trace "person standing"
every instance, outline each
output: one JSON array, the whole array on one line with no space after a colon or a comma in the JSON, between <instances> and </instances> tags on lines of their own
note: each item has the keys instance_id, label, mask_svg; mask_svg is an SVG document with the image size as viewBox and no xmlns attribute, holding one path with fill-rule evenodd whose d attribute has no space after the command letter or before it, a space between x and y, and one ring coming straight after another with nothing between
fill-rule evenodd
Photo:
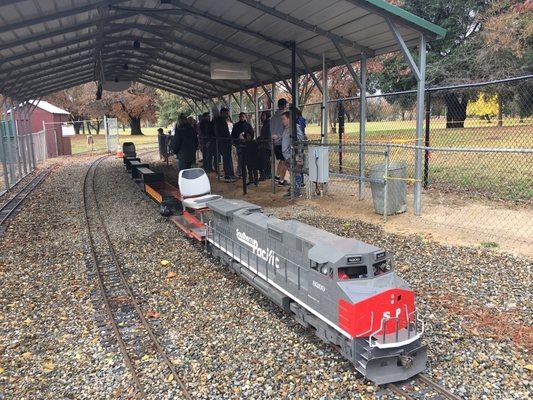
<instances>
[{"instance_id":1,"label":"person standing","mask_svg":"<svg viewBox=\"0 0 533 400\"><path fill-rule=\"evenodd\" d=\"M282 135L282 151L287 167L290 166L293 156L295 169L292 174L295 182L295 190L294 197L300 197L301 193L303 165L303 160L302 155L297 153L292 147L292 139L290 121L291 116L289 111L282 113L282 122L284 129ZM296 124L297 134L297 141L300 142L305 140L305 136L299 124ZM290 197L290 188L289 191L284 197Z\"/></svg>"},{"instance_id":2,"label":"person standing","mask_svg":"<svg viewBox=\"0 0 533 400\"><path fill-rule=\"evenodd\" d=\"M237 155L238 163L237 172L237 176L240 176L243 166L243 150L242 146L246 135L251 133L253 139L254 132L253 127L248 123L246 115L243 111L239 115L239 121L233 125L231 133L231 137L233 140L233 145L235 146Z\"/></svg>"},{"instance_id":3,"label":"person standing","mask_svg":"<svg viewBox=\"0 0 533 400\"><path fill-rule=\"evenodd\" d=\"M220 111L220 115L214 119L213 123L216 140L218 141L218 147L220 155L222 156L224 172L224 181L229 183L235 181L233 165L231 142L231 137L227 120L229 117L229 109L223 107Z\"/></svg>"},{"instance_id":4,"label":"person standing","mask_svg":"<svg viewBox=\"0 0 533 400\"><path fill-rule=\"evenodd\" d=\"M168 157L169 153L168 148L169 136L165 135L164 132L163 128L158 128L158 144L160 159L163 159L168 165Z\"/></svg>"},{"instance_id":5,"label":"person standing","mask_svg":"<svg viewBox=\"0 0 533 400\"><path fill-rule=\"evenodd\" d=\"M261 126L260 135L258 138L258 148L259 170L259 180L271 179L271 147L270 124L270 119L271 115L269 111L263 111L261 114Z\"/></svg>"},{"instance_id":6,"label":"person standing","mask_svg":"<svg viewBox=\"0 0 533 400\"><path fill-rule=\"evenodd\" d=\"M210 118L210 114L207 112L202 114L199 125L199 138L202 154L203 169L207 173L214 171L214 144L213 131Z\"/></svg>"},{"instance_id":7,"label":"person standing","mask_svg":"<svg viewBox=\"0 0 533 400\"><path fill-rule=\"evenodd\" d=\"M177 126L174 141L174 153L178 160L178 170L188 169L192 167L196 160L196 153L198 146L198 139L197 134L184 115L180 115Z\"/></svg>"},{"instance_id":8,"label":"person standing","mask_svg":"<svg viewBox=\"0 0 533 400\"><path fill-rule=\"evenodd\" d=\"M286 99L282 98L278 100L278 110L275 112L270 121L270 135L274 143L274 150L277 161L278 159L278 164L276 172L276 177L279 185L286 185L285 176L287 170L287 166L285 160L283 156L282 147L282 136L284 129L282 121L282 114L286 111L288 103Z\"/></svg>"}]
</instances>

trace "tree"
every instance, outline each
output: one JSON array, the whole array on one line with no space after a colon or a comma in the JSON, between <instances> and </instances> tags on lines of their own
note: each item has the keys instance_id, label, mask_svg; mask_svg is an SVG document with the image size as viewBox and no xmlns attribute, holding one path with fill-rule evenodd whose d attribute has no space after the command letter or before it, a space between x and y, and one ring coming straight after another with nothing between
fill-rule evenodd
<instances>
[{"instance_id":1,"label":"tree","mask_svg":"<svg viewBox=\"0 0 533 400\"><path fill-rule=\"evenodd\" d=\"M387 93L401 91L407 91L416 86L416 79L408 66L401 57L389 54L381 58L382 68L373 74L378 81L379 87L382 92ZM388 96L387 100L390 104L398 106L401 111L402 121L405 120L405 112L413 109L416 102L416 94L403 94L395 96Z\"/></svg>"},{"instance_id":2,"label":"tree","mask_svg":"<svg viewBox=\"0 0 533 400\"><path fill-rule=\"evenodd\" d=\"M157 121L156 113L159 96L155 89L139 83L134 83L126 91L114 93L112 97L112 110L119 119L126 122L130 125L131 135L142 135L141 122L143 119L153 123Z\"/></svg>"},{"instance_id":3,"label":"tree","mask_svg":"<svg viewBox=\"0 0 533 400\"><path fill-rule=\"evenodd\" d=\"M177 121L180 114L190 115L193 111L181 96L164 91L158 90L159 99L156 112L159 125L166 127L173 124Z\"/></svg>"},{"instance_id":4,"label":"tree","mask_svg":"<svg viewBox=\"0 0 533 400\"><path fill-rule=\"evenodd\" d=\"M447 33L444 39L437 40L428 44L427 65L427 83L434 86L439 85L469 82L481 76L479 65L474 57L480 46L479 33L483 29L484 16L483 12L492 4L491 0L449 0L445 1L437 0L399 0L394 3L411 12L415 13L421 17L447 29ZM378 76L380 89L387 91L399 91L412 89L416 88L416 81L411 73L404 75L404 71L410 71L401 53L393 55L390 59L384 56L384 69ZM450 92L443 95L447 110L447 127L463 127L469 98L469 92ZM409 100L408 96L405 101Z\"/></svg>"},{"instance_id":5,"label":"tree","mask_svg":"<svg viewBox=\"0 0 533 400\"><path fill-rule=\"evenodd\" d=\"M529 1L503 0L493 3L486 13L484 28L480 33L481 45L476 55L476 61L480 67L481 74L484 79L498 79L530 73L533 68L533 25L531 21L533 17L533 3ZM530 82L526 80L517 84L492 86L487 89L497 97L498 109L498 125L503 125L503 113L504 105L513 103L518 106L518 112L521 118L531 113L531 103L533 99Z\"/></svg>"},{"instance_id":6,"label":"tree","mask_svg":"<svg viewBox=\"0 0 533 400\"><path fill-rule=\"evenodd\" d=\"M85 133L85 124L82 122L90 118L89 117L91 112L91 102L95 99L96 86L93 82L63 90L59 91L46 97L45 100L59 107L64 109L70 113L70 118L73 123L75 134L79 134L81 130Z\"/></svg>"}]
</instances>

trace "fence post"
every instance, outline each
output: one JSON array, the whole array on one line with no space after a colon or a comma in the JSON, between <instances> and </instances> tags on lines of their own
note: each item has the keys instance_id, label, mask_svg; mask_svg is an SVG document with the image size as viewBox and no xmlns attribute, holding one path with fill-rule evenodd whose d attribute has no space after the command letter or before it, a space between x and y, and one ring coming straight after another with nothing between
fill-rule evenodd
<instances>
[{"instance_id":1,"label":"fence post","mask_svg":"<svg viewBox=\"0 0 533 400\"><path fill-rule=\"evenodd\" d=\"M9 185L9 177L7 165L7 152L4 138L4 134L7 133L7 120L4 120L4 130L0 130L1 153L2 159L2 163L4 178L5 189L8 190L10 186Z\"/></svg>"},{"instance_id":2,"label":"fence post","mask_svg":"<svg viewBox=\"0 0 533 400\"><path fill-rule=\"evenodd\" d=\"M239 143L237 145L241 153L241 170L243 190L243 195L247 195L247 177L246 160L246 156L245 147L244 143L237 142ZM250 177L248 178L252 179L254 178Z\"/></svg>"},{"instance_id":3,"label":"fence post","mask_svg":"<svg viewBox=\"0 0 533 400\"><path fill-rule=\"evenodd\" d=\"M217 181L220 182L220 167L219 163L220 159L219 148L219 137L217 136L215 136L215 165L217 177Z\"/></svg>"},{"instance_id":4,"label":"fence post","mask_svg":"<svg viewBox=\"0 0 533 400\"><path fill-rule=\"evenodd\" d=\"M422 159L423 155L421 147L422 143L423 135L424 113L426 64L426 39L423 33L420 35L419 50L419 67L418 65L419 73L417 81L417 102L416 113L417 117L416 122L416 139L415 160L415 172L414 195L414 213L417 217L421 215L421 202L422 204L421 194L423 175L423 170Z\"/></svg>"},{"instance_id":5,"label":"fence post","mask_svg":"<svg viewBox=\"0 0 533 400\"><path fill-rule=\"evenodd\" d=\"M37 161L36 161L34 145L33 137L33 133L30 132L29 136L30 146L30 152L32 163L32 170L36 169L37 165Z\"/></svg>"},{"instance_id":6,"label":"fence post","mask_svg":"<svg viewBox=\"0 0 533 400\"><path fill-rule=\"evenodd\" d=\"M276 180L275 178L276 166L275 149L274 142L271 138L270 142L271 158L271 179L272 193L275 194L276 192Z\"/></svg>"},{"instance_id":7,"label":"fence post","mask_svg":"<svg viewBox=\"0 0 533 400\"><path fill-rule=\"evenodd\" d=\"M339 137L339 173L343 173L343 157L342 153L343 135L345 131L345 113L344 104L342 100L338 102L338 121L339 129L338 133Z\"/></svg>"},{"instance_id":8,"label":"fence post","mask_svg":"<svg viewBox=\"0 0 533 400\"><path fill-rule=\"evenodd\" d=\"M26 156L26 144L25 137L23 136L17 135L17 138L18 146L20 150L20 155L22 159L22 161L23 175L21 170L21 178L29 173L28 172Z\"/></svg>"},{"instance_id":9,"label":"fence post","mask_svg":"<svg viewBox=\"0 0 533 400\"><path fill-rule=\"evenodd\" d=\"M366 56L364 52L361 52L360 69L360 81L361 85L360 90L360 101L359 146L359 175L358 196L359 200L363 200L365 195L365 183L364 181L366 157L365 151L366 133L367 107L366 91L367 85L367 71Z\"/></svg>"},{"instance_id":10,"label":"fence post","mask_svg":"<svg viewBox=\"0 0 533 400\"><path fill-rule=\"evenodd\" d=\"M28 135L29 149L29 154L31 167L31 171L35 170L36 166L35 154L33 144L33 139L31 123L31 116L33 112L31 106L27 106L25 114L26 118L26 123Z\"/></svg>"},{"instance_id":11,"label":"fence post","mask_svg":"<svg viewBox=\"0 0 533 400\"><path fill-rule=\"evenodd\" d=\"M329 109L328 104L328 70L327 68L325 54L323 54L322 59L322 103L321 108L322 112L321 119L321 143L323 144L327 142Z\"/></svg>"},{"instance_id":12,"label":"fence post","mask_svg":"<svg viewBox=\"0 0 533 400\"><path fill-rule=\"evenodd\" d=\"M388 206L388 175L389 169L390 151L391 147L388 144L386 149L385 156L385 161L384 175L383 177L384 181L384 185L383 202L384 200L383 209L383 222L387 222Z\"/></svg>"},{"instance_id":13,"label":"fence post","mask_svg":"<svg viewBox=\"0 0 533 400\"><path fill-rule=\"evenodd\" d=\"M111 152L110 146L109 135L109 129L108 120L106 115L104 115L104 130L105 134L106 146L108 152Z\"/></svg>"},{"instance_id":14,"label":"fence post","mask_svg":"<svg viewBox=\"0 0 533 400\"><path fill-rule=\"evenodd\" d=\"M427 91L426 108L426 116L425 139L425 148L426 146L424 157L424 178L423 185L424 189L427 189L429 180L429 162L430 152L428 148L430 145L430 131L431 109L431 92Z\"/></svg>"},{"instance_id":15,"label":"fence post","mask_svg":"<svg viewBox=\"0 0 533 400\"><path fill-rule=\"evenodd\" d=\"M18 129L17 124L15 118L15 103L11 99L11 116L12 122L11 129L12 133L11 141L13 148L15 156L18 169L16 169L18 172L18 179L21 179L23 175L22 166L19 152L18 137ZM17 181L17 176L15 173L15 178L13 182ZM17 108L16 112L19 113L19 107L17 104Z\"/></svg>"}]
</instances>

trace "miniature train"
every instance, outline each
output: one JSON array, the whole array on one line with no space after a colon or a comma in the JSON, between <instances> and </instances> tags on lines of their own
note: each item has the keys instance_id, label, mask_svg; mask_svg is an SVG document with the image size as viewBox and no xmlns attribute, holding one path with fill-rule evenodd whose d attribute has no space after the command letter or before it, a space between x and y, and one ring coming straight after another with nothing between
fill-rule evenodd
<instances>
[{"instance_id":1,"label":"miniature train","mask_svg":"<svg viewBox=\"0 0 533 400\"><path fill-rule=\"evenodd\" d=\"M204 242L211 253L221 258L248 282L294 317L303 326L314 330L315 334L327 343L334 345L344 357L351 361L361 374L377 384L384 384L408 379L424 370L427 362L427 347L421 343L425 325L417 316L414 291L394 272L392 255L382 249L357 240L342 237L294 220L282 220L264 213L259 206L240 200L225 199L211 193L208 178L202 169L181 170L179 177L179 189L165 182L163 174L154 172L126 154L123 161L147 195L172 211L171 219L188 237Z\"/></svg>"}]
</instances>

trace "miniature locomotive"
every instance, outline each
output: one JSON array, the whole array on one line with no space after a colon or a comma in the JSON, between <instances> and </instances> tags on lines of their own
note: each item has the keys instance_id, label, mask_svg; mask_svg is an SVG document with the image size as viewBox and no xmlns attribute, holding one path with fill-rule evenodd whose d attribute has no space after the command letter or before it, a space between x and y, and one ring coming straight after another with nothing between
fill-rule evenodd
<instances>
[{"instance_id":1,"label":"miniature locomotive","mask_svg":"<svg viewBox=\"0 0 533 400\"><path fill-rule=\"evenodd\" d=\"M305 327L310 327L324 341L335 346L345 358L351 361L360 373L377 384L382 384L405 380L423 371L427 360L427 347L420 342L425 326L416 314L414 293L405 281L394 273L392 256L384 250L357 240L342 237L294 220L285 221L263 213L259 206L240 200L231 200L212 195L208 178L202 169L180 170L178 189L165 182L163 174L156 174L125 159L125 163L133 163L131 172L145 192L160 205L168 204L168 199L179 202L178 214L169 218L189 237L205 243L211 252L225 261L243 278L286 311L294 315L295 319Z\"/></svg>"},{"instance_id":2,"label":"miniature locomotive","mask_svg":"<svg viewBox=\"0 0 533 400\"><path fill-rule=\"evenodd\" d=\"M259 206L239 200L218 199L207 203L207 207L213 212L207 226L206 239L213 252L229 261L234 270L265 295L294 316L305 327L312 327L321 339L338 347L341 354L352 362L361 374L378 384L404 380L425 370L427 356L426 347L420 343L424 324L417 318L414 301L414 293L403 279L396 275L392 268L392 256L381 249L353 239L344 238L294 220L286 221L264 214Z\"/></svg>"}]
</instances>

